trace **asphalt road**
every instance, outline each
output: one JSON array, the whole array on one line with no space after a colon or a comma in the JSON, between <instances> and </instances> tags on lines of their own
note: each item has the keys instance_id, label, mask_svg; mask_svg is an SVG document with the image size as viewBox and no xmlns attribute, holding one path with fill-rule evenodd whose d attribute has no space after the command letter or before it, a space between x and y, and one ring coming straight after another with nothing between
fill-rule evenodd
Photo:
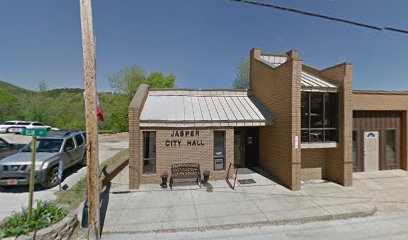
<instances>
[{"instance_id":1,"label":"asphalt road","mask_svg":"<svg viewBox=\"0 0 408 240\"><path fill-rule=\"evenodd\" d=\"M14 211L18 211L27 207L28 199L28 186L14 186L16 187L0 188L0 219L9 216ZM99 138L99 161L102 162L111 157L121 150L128 148L128 139L127 134L123 134L101 135ZM74 166L64 172L65 178L61 184L69 189L86 174L86 167ZM57 197L54 193L58 191L59 186L49 189L44 189L40 186L36 184L35 188L34 199L41 200L52 200ZM28 143L31 138L29 137L10 134L0 134L1 138L5 139L11 143Z\"/></svg>"},{"instance_id":2,"label":"asphalt road","mask_svg":"<svg viewBox=\"0 0 408 240\"><path fill-rule=\"evenodd\" d=\"M254 227L244 227L239 229L217 230L198 232L157 233L135 234L126 234L104 235L102 239L111 240L115 239L128 240L135 240L139 239L148 240L164 239L169 240L180 240L184 239L193 240L209 240L220 239L243 240L275 240L322 239L338 240L369 239L387 240L400 239L408 239L408 229L405 227L408 223L408 212L399 212L387 213L381 212L369 217L343 220L317 222L294 225L268 226Z\"/></svg>"}]
</instances>

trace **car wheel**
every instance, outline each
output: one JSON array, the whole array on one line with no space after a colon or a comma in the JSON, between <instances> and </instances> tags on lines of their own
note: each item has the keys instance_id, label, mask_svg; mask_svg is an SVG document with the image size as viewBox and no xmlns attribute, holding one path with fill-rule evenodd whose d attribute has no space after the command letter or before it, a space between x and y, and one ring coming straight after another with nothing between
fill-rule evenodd
<instances>
[{"instance_id":1,"label":"car wheel","mask_svg":"<svg viewBox=\"0 0 408 240\"><path fill-rule=\"evenodd\" d=\"M9 130L9 129L8 127L5 131L5 133L10 133Z\"/></svg>"},{"instance_id":2,"label":"car wheel","mask_svg":"<svg viewBox=\"0 0 408 240\"><path fill-rule=\"evenodd\" d=\"M58 166L53 166L48 172L45 181L41 183L41 187L42 186L45 188L51 188L59 184L58 171Z\"/></svg>"}]
</instances>

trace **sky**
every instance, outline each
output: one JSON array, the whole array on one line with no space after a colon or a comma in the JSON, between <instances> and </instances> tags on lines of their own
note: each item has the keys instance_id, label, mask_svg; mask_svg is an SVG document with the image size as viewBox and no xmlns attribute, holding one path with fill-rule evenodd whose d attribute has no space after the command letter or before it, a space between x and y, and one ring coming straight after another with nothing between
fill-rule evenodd
<instances>
[{"instance_id":1,"label":"sky","mask_svg":"<svg viewBox=\"0 0 408 240\"><path fill-rule=\"evenodd\" d=\"M304 63L319 68L324 68L344 62L351 62L353 66L353 89L381 90L408 90L408 34L378 31L353 26L271 9L223 0L93 0L94 31L96 36L97 68L97 91L111 91L107 77L127 66L137 65L149 72L158 71L166 74L173 73L176 77L176 86L186 88L231 88L236 75L237 62L248 57L251 48L260 48L265 53L284 53L292 49L297 49ZM84 88L83 75L79 0L0 0L0 80L33 90L38 90L38 83L43 80L51 88ZM408 29L408 0L381 1L365 0L310 0L306 1L284 0L263 0L264 2L281 5L362 22L374 25Z\"/></svg>"}]
</instances>

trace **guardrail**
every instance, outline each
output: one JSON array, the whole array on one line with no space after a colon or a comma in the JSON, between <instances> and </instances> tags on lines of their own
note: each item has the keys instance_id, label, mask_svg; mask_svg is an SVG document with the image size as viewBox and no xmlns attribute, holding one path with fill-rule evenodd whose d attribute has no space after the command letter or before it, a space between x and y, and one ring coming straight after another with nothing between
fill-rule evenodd
<instances>
[{"instance_id":1,"label":"guardrail","mask_svg":"<svg viewBox=\"0 0 408 240\"><path fill-rule=\"evenodd\" d=\"M104 187L117 175L128 165L129 161L129 157L127 156L126 156L115 163L111 165L104 166L99 177L100 184L99 185L101 190Z\"/></svg>"}]
</instances>

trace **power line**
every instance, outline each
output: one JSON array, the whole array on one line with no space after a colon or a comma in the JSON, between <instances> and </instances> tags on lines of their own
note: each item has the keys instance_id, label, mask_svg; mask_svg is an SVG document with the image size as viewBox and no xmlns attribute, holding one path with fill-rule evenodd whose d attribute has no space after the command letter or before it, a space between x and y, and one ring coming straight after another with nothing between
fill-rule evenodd
<instances>
[{"instance_id":1,"label":"power line","mask_svg":"<svg viewBox=\"0 0 408 240\"><path fill-rule=\"evenodd\" d=\"M306 11L296 9L267 3L259 2L248 0L229 0L232 1L242 3L271 8L283 11L286 11L313 17L322 18L322 19L334 21L352 25L360 27L368 28L373 30L382 31L384 30L408 34L408 30L406 30L390 27L380 27L360 22L358 22L342 18L334 17Z\"/></svg>"},{"instance_id":2,"label":"power line","mask_svg":"<svg viewBox=\"0 0 408 240\"><path fill-rule=\"evenodd\" d=\"M408 31L406 30L400 29L389 27L384 27L384 30L393 31L397 32L402 33L408 34Z\"/></svg>"}]
</instances>

